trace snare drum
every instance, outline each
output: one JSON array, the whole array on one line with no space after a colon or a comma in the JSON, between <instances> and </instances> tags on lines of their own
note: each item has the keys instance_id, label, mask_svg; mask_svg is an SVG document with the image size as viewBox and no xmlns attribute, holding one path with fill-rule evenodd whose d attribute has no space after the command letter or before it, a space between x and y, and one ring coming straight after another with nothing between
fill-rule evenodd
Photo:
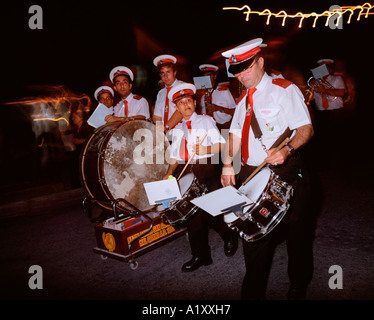
<instances>
[{"instance_id":1,"label":"snare drum","mask_svg":"<svg viewBox=\"0 0 374 320\"><path fill-rule=\"evenodd\" d=\"M161 216L166 219L169 224L173 226L177 226L181 224L193 215L199 208L189 201L193 199L201 196L205 194L208 190L205 185L201 185L193 173L188 173L183 176L179 179L179 183L182 199L178 200L172 202L170 208L162 211Z\"/></svg>"},{"instance_id":2,"label":"snare drum","mask_svg":"<svg viewBox=\"0 0 374 320\"><path fill-rule=\"evenodd\" d=\"M240 237L248 242L252 242L262 238L273 230L278 225L285 215L289 207L289 201L293 192L292 186L287 183L282 181L270 168L264 168L258 173L246 184L240 187L238 190L251 200L252 204L243 209L243 215L239 214L229 213L224 215L224 220L232 230L239 232Z\"/></svg>"},{"instance_id":3,"label":"snare drum","mask_svg":"<svg viewBox=\"0 0 374 320\"><path fill-rule=\"evenodd\" d=\"M82 184L93 200L104 208L111 210L113 202L119 198L124 199L142 211L151 210L154 206L150 205L144 188L143 183L161 180L168 168L165 151L169 151L169 143L164 134L156 131L156 127L153 123L143 120L133 120L135 121L109 123L97 129L89 139L82 153L80 160L80 169Z\"/></svg>"}]
</instances>

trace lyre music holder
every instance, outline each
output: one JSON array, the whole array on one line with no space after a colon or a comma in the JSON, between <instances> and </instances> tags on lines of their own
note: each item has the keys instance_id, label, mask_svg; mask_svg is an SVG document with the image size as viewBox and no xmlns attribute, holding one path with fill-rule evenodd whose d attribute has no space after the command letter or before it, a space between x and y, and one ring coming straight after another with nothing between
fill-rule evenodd
<instances>
[{"instance_id":1,"label":"lyre music holder","mask_svg":"<svg viewBox=\"0 0 374 320\"><path fill-rule=\"evenodd\" d=\"M233 212L236 216L244 220L245 219L243 211L243 209L247 204L248 206L247 202L243 202L236 204L227 208L221 210L222 213L226 213L229 211Z\"/></svg>"},{"instance_id":2,"label":"lyre music holder","mask_svg":"<svg viewBox=\"0 0 374 320\"><path fill-rule=\"evenodd\" d=\"M155 203L158 204L162 204L165 209L167 209L171 207L171 201L175 200L178 198L176 197L171 197L173 198L169 198L161 200L156 200Z\"/></svg>"}]
</instances>

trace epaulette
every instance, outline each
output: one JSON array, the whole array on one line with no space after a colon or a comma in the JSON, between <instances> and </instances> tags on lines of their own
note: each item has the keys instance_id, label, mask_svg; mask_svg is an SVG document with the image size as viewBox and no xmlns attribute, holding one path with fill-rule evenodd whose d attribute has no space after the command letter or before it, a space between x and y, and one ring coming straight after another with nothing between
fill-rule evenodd
<instances>
[{"instance_id":1,"label":"epaulette","mask_svg":"<svg viewBox=\"0 0 374 320\"><path fill-rule=\"evenodd\" d=\"M222 91L229 90L230 82L220 82L218 85L218 86L217 90L220 91Z\"/></svg>"},{"instance_id":2,"label":"epaulette","mask_svg":"<svg viewBox=\"0 0 374 320\"><path fill-rule=\"evenodd\" d=\"M133 98L137 100L141 100L142 98L142 96L138 95L134 95Z\"/></svg>"},{"instance_id":3,"label":"epaulette","mask_svg":"<svg viewBox=\"0 0 374 320\"><path fill-rule=\"evenodd\" d=\"M219 86L217 90L220 91L224 91L229 90L229 88L224 86L221 86L220 88Z\"/></svg>"},{"instance_id":4,"label":"epaulette","mask_svg":"<svg viewBox=\"0 0 374 320\"><path fill-rule=\"evenodd\" d=\"M294 83L290 81L289 80L280 78L277 78L272 80L272 83L281 87L285 89L292 84Z\"/></svg>"}]
</instances>

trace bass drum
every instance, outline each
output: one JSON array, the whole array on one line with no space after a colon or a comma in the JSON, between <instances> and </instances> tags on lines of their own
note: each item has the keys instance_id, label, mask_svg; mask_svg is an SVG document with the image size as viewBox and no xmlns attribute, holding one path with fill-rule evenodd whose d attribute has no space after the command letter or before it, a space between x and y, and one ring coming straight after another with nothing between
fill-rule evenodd
<instances>
[{"instance_id":1,"label":"bass drum","mask_svg":"<svg viewBox=\"0 0 374 320\"><path fill-rule=\"evenodd\" d=\"M169 160L169 142L163 132L156 131L156 127L153 123L143 120L133 120L135 121L109 123L97 129L88 140L80 158L80 171L82 183L89 196L103 208L112 210L112 204L119 198L124 199L140 210L147 211L155 207L150 205L144 188L143 183L161 180L167 171ZM122 200L121 206L127 207ZM128 206L129 211L135 210Z\"/></svg>"}]
</instances>

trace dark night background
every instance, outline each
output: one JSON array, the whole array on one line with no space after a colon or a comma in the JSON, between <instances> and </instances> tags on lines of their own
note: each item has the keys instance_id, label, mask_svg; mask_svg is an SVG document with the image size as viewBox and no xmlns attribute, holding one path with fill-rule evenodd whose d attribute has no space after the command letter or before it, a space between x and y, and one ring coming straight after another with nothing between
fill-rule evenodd
<instances>
[{"instance_id":1,"label":"dark night background","mask_svg":"<svg viewBox=\"0 0 374 320\"><path fill-rule=\"evenodd\" d=\"M254 11L268 8L273 12L284 10L289 13L304 12L323 12L336 2L323 1L285 1L279 2L254 0L250 1L217 0L194 2L168 1L109 1L105 2L71 1L12 1L2 5L1 26L1 92L0 97L1 109L1 140L2 166L7 168L2 181L2 187L25 187L36 182L33 172L39 163L31 164L36 150L30 150L34 137L29 135L31 126L30 115L32 107L8 103L27 98L35 98L51 94L50 87L62 86L74 95L87 94L92 100L91 111L96 105L93 95L96 88L107 81L110 70L117 65L126 65L136 70L136 81L133 92L143 95L152 103L156 98L158 76L153 66L153 58L160 54L169 53L177 56L180 63L179 78L188 81L199 74L198 65L207 62L223 65L220 52L256 37L262 37L266 43L274 44L269 50L275 57L284 57L274 61L280 72L285 65L294 66L307 80L310 75L310 69L316 67L316 61L321 58L331 58L344 62L346 71L355 82L357 93L355 116L350 125L360 138L369 136L371 132L372 106L372 94L370 77L373 72L372 57L372 34L374 23L373 15L356 22L357 12L353 17L351 23L347 25L348 14L344 15L343 30L324 27L325 17L318 19L316 28L312 28L313 19L305 19L302 28L298 28L299 19L286 19L286 25L282 28L280 18L271 18L270 25L265 25L266 17L250 15L250 21L246 23L243 11L232 10L222 11L222 7L231 6L241 7L247 3ZM29 19L32 15L27 12L32 4L40 5L43 10L43 30L31 30L28 26ZM338 5L363 5L363 1L340 1ZM220 71L221 80L225 80L225 71Z\"/></svg>"},{"instance_id":2,"label":"dark night background","mask_svg":"<svg viewBox=\"0 0 374 320\"><path fill-rule=\"evenodd\" d=\"M167 53L177 56L179 62L178 79L189 81L199 74L198 65L211 62L223 66L222 51L261 36L270 47L266 50L273 58L270 63L281 72L291 66L307 80L318 59L331 58L344 64L346 73L356 86L356 104L343 125L331 127L334 138L321 136L316 125L316 135L305 149L304 157L311 166L320 185L316 199L316 208L323 197L322 207L316 231L315 252L315 273L308 299L325 299L346 300L328 309L335 313L350 299L373 299L373 205L373 175L371 155L373 123L373 46L374 14L357 22L357 11L347 25L348 14L344 15L343 29L331 29L325 26L326 17L319 18L316 28L312 28L313 19L305 19L302 28L298 28L299 19L287 19L285 27L281 27L281 19L273 17L267 27L265 17L251 15L247 23L242 11L222 11L223 7L248 5L254 10L261 11L268 8L273 12L322 12L334 5L363 5L365 0L323 1L216 0L212 1L144 1L140 0L104 1L4 1L0 7L0 171L0 223L1 235L0 288L4 299L78 299L239 299L244 263L240 252L229 260L224 258L219 236L213 233L214 264L190 276L179 271L189 253L188 242L182 237L141 257L139 270L130 273L124 263L109 258L105 263L91 251L95 243L93 224L82 212L83 188L71 188L68 165L62 142L38 147L40 140L33 131L35 124L32 117L36 109L34 104L24 105L23 100L53 99L47 105L53 110L53 100L65 93L64 104L83 95L90 96L92 112L96 105L93 95L97 87L107 82L110 70L119 64L130 67L137 73L133 92L145 96L151 104L156 98L159 78L153 65L154 56ZM284 245L275 257L273 272L269 284L269 299L284 299L288 288L286 250ZM32 263L42 266L45 273L45 289L38 291L29 290L27 269ZM328 284L330 265L341 265L344 269L344 290L330 290ZM40 5L43 10L43 30L31 30L28 25L30 5ZM110 306L109 315L114 309L126 313L134 304L116 303ZM46 129L58 135L57 122L43 121ZM108 309L97 303L92 309L80 303L83 308L108 313ZM306 312L327 312L324 303L322 310L307 305ZM243 302L240 316L253 311ZM220 71L220 80L226 80L225 71ZM357 315L363 304L353 306ZM59 313L70 309L64 304ZM273 310L279 314L278 304Z\"/></svg>"}]
</instances>

